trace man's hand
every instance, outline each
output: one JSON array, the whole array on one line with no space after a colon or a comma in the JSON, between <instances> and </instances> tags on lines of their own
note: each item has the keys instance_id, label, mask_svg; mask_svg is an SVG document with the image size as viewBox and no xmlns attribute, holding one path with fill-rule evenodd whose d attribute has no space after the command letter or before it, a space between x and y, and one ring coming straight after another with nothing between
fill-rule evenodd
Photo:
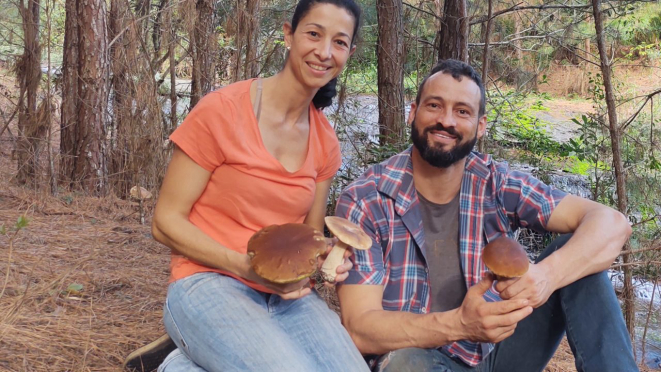
<instances>
[{"instance_id":1,"label":"man's hand","mask_svg":"<svg viewBox=\"0 0 661 372\"><path fill-rule=\"evenodd\" d=\"M498 281L495 287L503 300L518 300L523 299L528 300L529 305L536 308L544 304L557 288L552 276L548 273L545 266L541 264L530 264L528 271L522 277Z\"/></svg>"},{"instance_id":2,"label":"man's hand","mask_svg":"<svg viewBox=\"0 0 661 372\"><path fill-rule=\"evenodd\" d=\"M475 342L487 342L496 343L501 341L513 334L518 322L531 314L532 308L528 303L528 299L521 299L505 300L497 302L487 302L483 297L484 293L491 287L494 280L492 274L488 275L468 290L463 302L457 310L457 315L462 334L460 339L466 339Z\"/></svg>"}]
</instances>

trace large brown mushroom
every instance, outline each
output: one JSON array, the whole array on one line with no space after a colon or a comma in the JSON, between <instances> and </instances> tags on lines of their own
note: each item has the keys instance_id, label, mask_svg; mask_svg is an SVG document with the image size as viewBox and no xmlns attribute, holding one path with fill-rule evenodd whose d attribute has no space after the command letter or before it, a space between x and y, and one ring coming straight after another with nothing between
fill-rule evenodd
<instances>
[{"instance_id":1,"label":"large brown mushroom","mask_svg":"<svg viewBox=\"0 0 661 372\"><path fill-rule=\"evenodd\" d=\"M338 241L329 253L324 262L321 269L324 280L330 282L334 282L337 274L337 267L342 264L346 250L350 246L356 249L365 250L369 249L372 244L371 238L357 225L342 217L329 216L325 218L325 223L331 233L337 237Z\"/></svg>"},{"instance_id":2,"label":"large brown mushroom","mask_svg":"<svg viewBox=\"0 0 661 372\"><path fill-rule=\"evenodd\" d=\"M260 277L275 283L291 283L299 281L313 274L317 267L317 257L325 253L327 245L323 233L308 225L297 223L288 223L288 224L268 226L256 232L249 240L247 252L251 259L251 267Z\"/></svg>"},{"instance_id":3,"label":"large brown mushroom","mask_svg":"<svg viewBox=\"0 0 661 372\"><path fill-rule=\"evenodd\" d=\"M522 276L527 272L529 265L528 257L523 247L517 241L505 236L501 236L487 244L484 249L482 255L482 259L488 269L496 275L500 279L508 279Z\"/></svg>"}]
</instances>

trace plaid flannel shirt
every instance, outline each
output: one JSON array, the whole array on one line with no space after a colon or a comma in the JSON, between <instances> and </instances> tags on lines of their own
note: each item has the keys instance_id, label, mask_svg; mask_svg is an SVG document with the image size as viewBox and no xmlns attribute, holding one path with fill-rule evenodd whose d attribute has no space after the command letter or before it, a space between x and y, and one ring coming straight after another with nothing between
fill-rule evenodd
<instances>
[{"instance_id":1,"label":"plaid flannel shirt","mask_svg":"<svg viewBox=\"0 0 661 372\"><path fill-rule=\"evenodd\" d=\"M406 151L370 168L343 191L337 204L336 215L345 217L361 226L374 241L371 250L355 251L354 266L344 284L380 285L384 286L382 305L385 310L424 314L430 311L431 301L429 272L425 258L423 227L417 194L413 182L410 146ZM476 284L483 276L487 270L480 257L485 244L503 234L514 238L514 232L520 227L526 227L543 232L554 209L566 194L543 183L529 174L511 170L506 163L494 162L490 156L472 152L467 159L460 192L459 241L462 270L468 288ZM442 347L446 352L472 366L477 365L493 348L494 344L460 341ZM492 287L484 296L487 301L499 301L499 296Z\"/></svg>"}]
</instances>

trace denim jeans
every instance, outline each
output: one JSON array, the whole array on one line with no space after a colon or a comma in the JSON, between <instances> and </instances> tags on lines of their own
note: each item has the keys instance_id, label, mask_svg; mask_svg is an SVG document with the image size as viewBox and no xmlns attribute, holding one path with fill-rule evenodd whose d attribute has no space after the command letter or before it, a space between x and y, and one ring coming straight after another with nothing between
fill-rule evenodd
<instances>
[{"instance_id":1,"label":"denim jeans","mask_svg":"<svg viewBox=\"0 0 661 372\"><path fill-rule=\"evenodd\" d=\"M315 292L298 300L283 300L278 296L255 291L237 280L217 273L199 273L170 284L164 309L164 322L166 330L178 348L170 354L159 368L159 372L194 371L275 371L279 372L318 371L368 371L367 365L340 322L339 318Z\"/></svg>"},{"instance_id":2,"label":"denim jeans","mask_svg":"<svg viewBox=\"0 0 661 372\"><path fill-rule=\"evenodd\" d=\"M632 349L619 304L610 281L605 272L588 276L554 292L546 303L533 311L531 315L519 322L514 334L496 345L495 349L477 366L472 368L457 359L451 357L441 350L411 348L392 351L379 358L375 371L382 372L430 371L437 372L527 372L542 371L553 355L565 333L574 356L577 371L594 372L629 372L638 371L633 356ZM552 242L540 256L537 261L542 260L564 244L571 235L564 235Z\"/></svg>"}]
</instances>

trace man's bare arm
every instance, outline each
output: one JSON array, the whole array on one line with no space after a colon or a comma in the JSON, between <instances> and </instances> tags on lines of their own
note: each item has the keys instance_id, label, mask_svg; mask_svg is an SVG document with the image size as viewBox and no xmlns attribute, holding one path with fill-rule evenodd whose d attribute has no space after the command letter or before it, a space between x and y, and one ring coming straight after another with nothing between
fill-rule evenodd
<instances>
[{"instance_id":1,"label":"man's bare arm","mask_svg":"<svg viewBox=\"0 0 661 372\"><path fill-rule=\"evenodd\" d=\"M383 354L390 351L407 347L434 348L461 340L492 342L498 342L508 337L513 333L517 323L532 312L527 300L516 300L487 303L482 296L491 285L493 278L487 278L471 288L468 292L461 307L450 311L425 314L416 314L407 312L383 310L382 303L383 287L378 285L343 285L338 288L343 323L362 354Z\"/></svg>"},{"instance_id":2,"label":"man's bare arm","mask_svg":"<svg viewBox=\"0 0 661 372\"><path fill-rule=\"evenodd\" d=\"M573 232L571 239L562 247L536 265L532 265L529 271L523 277L498 283L496 287L503 299L518 298L527 298L533 307L537 307L544 303L553 292L584 277L607 269L618 255L631 233L631 229L625 216L613 209L592 201L568 194L558 205L553 212L546 227L549 231L561 233Z\"/></svg>"}]
</instances>

